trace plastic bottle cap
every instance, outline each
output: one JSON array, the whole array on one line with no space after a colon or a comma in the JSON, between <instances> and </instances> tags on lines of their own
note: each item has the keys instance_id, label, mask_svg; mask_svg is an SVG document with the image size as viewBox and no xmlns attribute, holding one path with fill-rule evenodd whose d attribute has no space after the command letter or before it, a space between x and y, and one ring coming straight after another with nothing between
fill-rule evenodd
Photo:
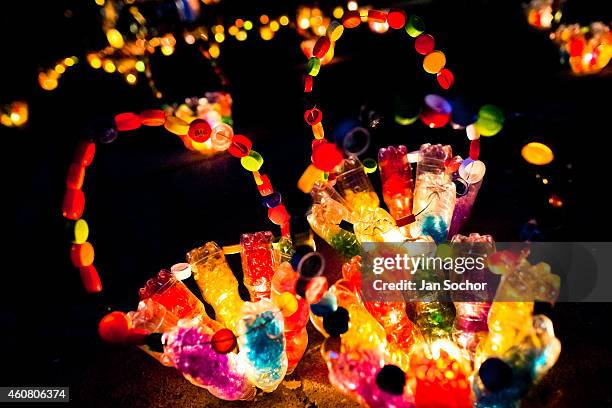
<instances>
[{"instance_id":1,"label":"plastic bottle cap","mask_svg":"<svg viewBox=\"0 0 612 408\"><path fill-rule=\"evenodd\" d=\"M192 270L190 264L186 263L177 263L171 267L171 271L175 278L178 280L182 281L188 279L192 274Z\"/></svg>"}]
</instances>

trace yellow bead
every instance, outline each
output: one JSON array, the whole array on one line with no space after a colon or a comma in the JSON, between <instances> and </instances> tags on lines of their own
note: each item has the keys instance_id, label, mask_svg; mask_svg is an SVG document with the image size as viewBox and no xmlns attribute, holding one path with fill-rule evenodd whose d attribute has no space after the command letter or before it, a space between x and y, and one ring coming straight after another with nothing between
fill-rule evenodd
<instances>
[{"instance_id":1,"label":"yellow bead","mask_svg":"<svg viewBox=\"0 0 612 408\"><path fill-rule=\"evenodd\" d=\"M310 193L316 181L323 180L323 176L324 172L318 169L314 165L310 164L304 172L298 181L297 186L300 190L306 194Z\"/></svg>"},{"instance_id":2,"label":"yellow bead","mask_svg":"<svg viewBox=\"0 0 612 408\"><path fill-rule=\"evenodd\" d=\"M527 144L522 148L521 155L528 163L536 165L545 165L550 163L553 161L554 157L553 151L547 146L544 144L536 142L532 142Z\"/></svg>"},{"instance_id":3,"label":"yellow bead","mask_svg":"<svg viewBox=\"0 0 612 408\"><path fill-rule=\"evenodd\" d=\"M327 35L332 42L334 42L338 40L342 35L344 30L344 27L340 22L336 21L332 21L329 25L327 29Z\"/></svg>"},{"instance_id":4,"label":"yellow bead","mask_svg":"<svg viewBox=\"0 0 612 408\"><path fill-rule=\"evenodd\" d=\"M281 311L283 316L287 317L292 315L296 312L298 308L298 304L296 296L289 292L284 292L276 298L275 302Z\"/></svg>"},{"instance_id":5,"label":"yellow bead","mask_svg":"<svg viewBox=\"0 0 612 408\"><path fill-rule=\"evenodd\" d=\"M187 134L189 130L189 124L185 121L181 119L174 116L167 116L165 124L164 122L164 127L170 132L179 136L183 136Z\"/></svg>"},{"instance_id":6,"label":"yellow bead","mask_svg":"<svg viewBox=\"0 0 612 408\"><path fill-rule=\"evenodd\" d=\"M254 172L254 171L258 171L261 167L264 161L262 156L257 152L253 150L250 150L249 155L245 156L240 159L242 165L246 170Z\"/></svg>"},{"instance_id":7,"label":"yellow bead","mask_svg":"<svg viewBox=\"0 0 612 408\"><path fill-rule=\"evenodd\" d=\"M87 223L84 219L80 219L75 222L74 228L74 243L78 244L82 244L87 241L89 233L89 228Z\"/></svg>"}]
</instances>

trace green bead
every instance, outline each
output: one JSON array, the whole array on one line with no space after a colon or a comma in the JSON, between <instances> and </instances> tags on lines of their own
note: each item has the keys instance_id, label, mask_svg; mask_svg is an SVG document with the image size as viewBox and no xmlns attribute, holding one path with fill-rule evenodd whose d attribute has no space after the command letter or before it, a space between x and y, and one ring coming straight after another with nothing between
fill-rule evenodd
<instances>
[{"instance_id":1,"label":"green bead","mask_svg":"<svg viewBox=\"0 0 612 408\"><path fill-rule=\"evenodd\" d=\"M362 165L363 163L365 173L368 174L374 173L377 169L377 163L374 159L368 158L367 158L363 160Z\"/></svg>"},{"instance_id":2,"label":"green bead","mask_svg":"<svg viewBox=\"0 0 612 408\"><path fill-rule=\"evenodd\" d=\"M263 163L263 157L257 152L253 150L250 150L249 155L245 156L240 159L242 166L247 170L252 172L257 171L260 169Z\"/></svg>"},{"instance_id":3,"label":"green bead","mask_svg":"<svg viewBox=\"0 0 612 408\"><path fill-rule=\"evenodd\" d=\"M405 27L406 32L412 37L415 38L417 37L425 31L425 25L423 19L420 17L415 15L411 15Z\"/></svg>"},{"instance_id":4,"label":"green bead","mask_svg":"<svg viewBox=\"0 0 612 408\"><path fill-rule=\"evenodd\" d=\"M479 109L477 121L474 125L481 136L494 136L503 128L504 118L503 112L497 107L493 105L485 105Z\"/></svg>"},{"instance_id":5,"label":"green bead","mask_svg":"<svg viewBox=\"0 0 612 408\"><path fill-rule=\"evenodd\" d=\"M360 254L360 246L354 234L345 230L341 230L340 232L333 236L330 240L330 245L337 251L346 259L349 259L355 256Z\"/></svg>"},{"instance_id":6,"label":"green bead","mask_svg":"<svg viewBox=\"0 0 612 408\"><path fill-rule=\"evenodd\" d=\"M292 243L290 239L283 237L281 237L278 242L277 247L280 253L281 262L290 262L295 250Z\"/></svg>"},{"instance_id":7,"label":"green bead","mask_svg":"<svg viewBox=\"0 0 612 408\"><path fill-rule=\"evenodd\" d=\"M321 63L320 59L315 57L311 57L308 61L307 67L307 71L308 75L313 76L313 77L318 75L319 71L320 71Z\"/></svg>"}]
</instances>

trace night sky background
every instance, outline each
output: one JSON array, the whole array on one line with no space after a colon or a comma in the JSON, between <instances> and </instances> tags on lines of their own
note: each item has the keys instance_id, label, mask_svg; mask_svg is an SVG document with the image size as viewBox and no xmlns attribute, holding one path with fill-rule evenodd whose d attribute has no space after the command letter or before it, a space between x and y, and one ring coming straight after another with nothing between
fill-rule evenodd
<instances>
[{"instance_id":1,"label":"night sky background","mask_svg":"<svg viewBox=\"0 0 612 408\"><path fill-rule=\"evenodd\" d=\"M84 182L87 221L105 291L101 296L84 295L78 273L71 265L61 208L65 176L76 141L85 137L91 121L125 111L137 112L222 88L208 61L180 39L172 57L152 56L152 72L164 99L155 99L143 78L132 88L118 75L91 69L84 60L62 75L58 88L51 93L38 88L37 71L69 55L84 56L84 52L106 46L94 1L32 2L3 3L0 13L0 104L24 98L30 105L30 123L23 129L0 128L3 211L3 276L0 315L4 353L0 385L69 385L79 390L84 373L95 373L96 365L114 350L97 339L96 322L108 309L134 310L140 286L161 268L183 261L186 251L211 239L222 245L237 244L241 233L277 228L269 223L251 177L234 158L224 153L208 159L186 150L180 141L162 128L144 128L121 135L113 144L100 145ZM507 121L500 135L481 139L481 156L488 170L470 222L463 232L491 233L498 241L520 240L522 225L535 218L540 234L533 238L549 241L609 241L609 198L612 74L610 67L596 76L577 77L559 63L558 50L546 33L530 28L519 1L434 0L414 2L371 2L380 7L399 6L423 16L457 81L449 92L441 92L434 77L425 73L408 37L403 31L377 35L363 27L346 33L336 46L335 64L323 67L315 85L315 98L322 107L327 133L349 122L358 123L364 112L373 111L382 116L382 124L372 131L372 148L361 158L376 157L377 148L402 143L414 151L422 142L451 143L459 155L467 156L469 145L463 131L427 128L420 122L402 127L393 122L395 97L419 102L427 93L439 93L467 108L491 103L503 108ZM229 79L235 130L252 138L255 148L265 159L264 168L292 215L304 215L310 200L296 188L296 181L309 163L311 131L303 122L301 82L305 58L299 48L300 36L293 30L282 27L273 40L265 43L253 30L245 43L229 39L222 44L219 64ZM551 393L573 386L555 406L572 406L580 400L586 406L612 405L606 374L612 362L606 330L612 309L609 304L564 304L542 308L553 320L564 348L558 365L549 375L568 380L550 384ZM224 1L211 10L229 20L238 17L256 19L260 14L293 16L298 1ZM595 0L568 1L564 10L566 22L612 21L610 2ZM522 160L519 149L529 141L542 141L554 149L555 161L540 169ZM552 193L563 199L563 208L553 208L547 201ZM340 2L331 1L318 3L327 14ZM236 273L240 273L240 258L234 255L229 262ZM379 174L370 177L380 193ZM214 22L213 16L205 15L202 22ZM179 33L179 24L166 27Z\"/></svg>"}]
</instances>

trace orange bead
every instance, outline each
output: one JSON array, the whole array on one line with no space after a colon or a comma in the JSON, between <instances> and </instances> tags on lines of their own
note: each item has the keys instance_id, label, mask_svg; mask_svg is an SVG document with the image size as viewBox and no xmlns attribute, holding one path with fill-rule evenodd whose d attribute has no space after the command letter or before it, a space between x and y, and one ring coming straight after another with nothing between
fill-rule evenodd
<instances>
[{"instance_id":1,"label":"orange bead","mask_svg":"<svg viewBox=\"0 0 612 408\"><path fill-rule=\"evenodd\" d=\"M360 25L361 21L361 17L359 11L353 10L345 12L345 13L342 20L342 23L344 27L350 29L350 28L354 28Z\"/></svg>"},{"instance_id":2,"label":"orange bead","mask_svg":"<svg viewBox=\"0 0 612 408\"><path fill-rule=\"evenodd\" d=\"M130 322L126 314L122 312L116 311L108 314L101 319L98 326L98 332L100 336L105 342L116 343L124 341L127 337L130 329Z\"/></svg>"},{"instance_id":3,"label":"orange bead","mask_svg":"<svg viewBox=\"0 0 612 408\"><path fill-rule=\"evenodd\" d=\"M65 193L63 202L62 213L65 218L77 221L82 216L84 209L85 202L85 198L84 194L81 190L77 189L68 188Z\"/></svg>"},{"instance_id":4,"label":"orange bead","mask_svg":"<svg viewBox=\"0 0 612 408\"><path fill-rule=\"evenodd\" d=\"M102 286L100 278L96 268L92 263L91 265L85 266L80 267L79 270L82 283L87 293L98 293L102 291Z\"/></svg>"},{"instance_id":5,"label":"orange bead","mask_svg":"<svg viewBox=\"0 0 612 408\"><path fill-rule=\"evenodd\" d=\"M153 110L146 110L140 113L140 118L143 125L148 126L162 126L165 122L165 115L164 111L155 109Z\"/></svg>"},{"instance_id":6,"label":"orange bead","mask_svg":"<svg viewBox=\"0 0 612 408\"><path fill-rule=\"evenodd\" d=\"M83 184L85 175L85 167L78 163L72 163L69 167L68 172L66 178L66 186L69 188L80 190Z\"/></svg>"},{"instance_id":7,"label":"orange bead","mask_svg":"<svg viewBox=\"0 0 612 408\"><path fill-rule=\"evenodd\" d=\"M94 260L95 254L93 246L89 242L85 242L82 244L72 244L70 251L71 262L75 267L80 268L80 267L92 265Z\"/></svg>"}]
</instances>

